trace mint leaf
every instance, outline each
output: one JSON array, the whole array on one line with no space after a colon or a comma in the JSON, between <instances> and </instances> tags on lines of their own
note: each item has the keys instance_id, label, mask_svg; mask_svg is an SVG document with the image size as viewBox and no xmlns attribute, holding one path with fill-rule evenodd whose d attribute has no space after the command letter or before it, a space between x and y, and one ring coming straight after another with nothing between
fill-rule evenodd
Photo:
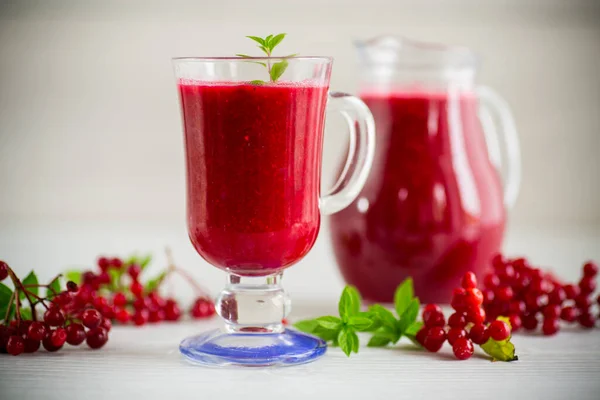
<instances>
[{"instance_id":1,"label":"mint leaf","mask_svg":"<svg viewBox=\"0 0 600 400\"><path fill-rule=\"evenodd\" d=\"M81 271L71 270L73 271L67 271L64 275L66 280L68 281L72 281L77 284L81 284L81 278L82 274Z\"/></svg>"},{"instance_id":2,"label":"mint leaf","mask_svg":"<svg viewBox=\"0 0 600 400\"><path fill-rule=\"evenodd\" d=\"M273 37L272 33L271 35L269 35L264 39L265 43L265 44L268 48L272 49L271 45L270 47L270 42Z\"/></svg>"},{"instance_id":3,"label":"mint leaf","mask_svg":"<svg viewBox=\"0 0 600 400\"><path fill-rule=\"evenodd\" d=\"M61 292L61 290L60 277L57 277L57 278L50 282L47 289L46 290L46 297L50 300L54 298L57 294Z\"/></svg>"},{"instance_id":4,"label":"mint leaf","mask_svg":"<svg viewBox=\"0 0 600 400\"><path fill-rule=\"evenodd\" d=\"M344 353L348 356L353 352L358 353L359 339L356 333L351 329L346 327L340 331L337 338L338 344Z\"/></svg>"},{"instance_id":5,"label":"mint leaf","mask_svg":"<svg viewBox=\"0 0 600 400\"><path fill-rule=\"evenodd\" d=\"M518 360L518 356L515 355L515 349L514 345L510 342L510 338L503 341L496 341L490 338L487 342L480 346L483 351L492 357L492 361L514 361Z\"/></svg>"},{"instance_id":6,"label":"mint leaf","mask_svg":"<svg viewBox=\"0 0 600 400\"><path fill-rule=\"evenodd\" d=\"M369 347L383 347L389 344L390 343L390 339L384 336L381 336L376 334L372 337L371 338L367 345Z\"/></svg>"},{"instance_id":7,"label":"mint leaf","mask_svg":"<svg viewBox=\"0 0 600 400\"><path fill-rule=\"evenodd\" d=\"M284 39L286 35L284 32L273 37L269 41L269 46L271 50L271 51Z\"/></svg>"},{"instance_id":8,"label":"mint leaf","mask_svg":"<svg viewBox=\"0 0 600 400\"><path fill-rule=\"evenodd\" d=\"M395 328L396 324L396 319L392 313L392 312L388 310L384 307L378 304L374 304L369 308L369 312L376 316L379 321L380 321L381 325L393 328Z\"/></svg>"},{"instance_id":9,"label":"mint leaf","mask_svg":"<svg viewBox=\"0 0 600 400\"><path fill-rule=\"evenodd\" d=\"M139 260L139 264L140 266L142 271L149 265L152 260L152 256L153 255L149 254Z\"/></svg>"},{"instance_id":10,"label":"mint leaf","mask_svg":"<svg viewBox=\"0 0 600 400\"><path fill-rule=\"evenodd\" d=\"M355 315L349 317L348 322L347 324L353 328L358 331L364 331L369 329L373 324L373 320L370 318L363 316Z\"/></svg>"},{"instance_id":11,"label":"mint leaf","mask_svg":"<svg viewBox=\"0 0 600 400\"><path fill-rule=\"evenodd\" d=\"M360 295L355 287L348 285L344 288L340 299L338 307L340 316L345 323L350 316L357 314L359 312L361 300Z\"/></svg>"},{"instance_id":12,"label":"mint leaf","mask_svg":"<svg viewBox=\"0 0 600 400\"><path fill-rule=\"evenodd\" d=\"M423 326L423 322L417 321L415 321L405 329L404 334L409 337L412 336L416 336L416 334L420 331Z\"/></svg>"},{"instance_id":13,"label":"mint leaf","mask_svg":"<svg viewBox=\"0 0 600 400\"><path fill-rule=\"evenodd\" d=\"M266 82L261 80L253 80L249 82L250 84L255 85L262 85L266 84ZM266 66L267 65L263 63L259 63L262 64Z\"/></svg>"},{"instance_id":14,"label":"mint leaf","mask_svg":"<svg viewBox=\"0 0 600 400\"><path fill-rule=\"evenodd\" d=\"M404 334L407 328L416 321L419 311L420 303L418 298L413 298L404 312L401 316L398 322L398 329L402 335Z\"/></svg>"},{"instance_id":15,"label":"mint leaf","mask_svg":"<svg viewBox=\"0 0 600 400\"><path fill-rule=\"evenodd\" d=\"M312 333L319 325L319 323L314 319L306 319L308 320L303 320L296 322L296 323L292 325L297 329L304 332L308 333Z\"/></svg>"},{"instance_id":16,"label":"mint leaf","mask_svg":"<svg viewBox=\"0 0 600 400\"><path fill-rule=\"evenodd\" d=\"M248 38L258 43L263 46L266 44L264 39L256 36L245 36Z\"/></svg>"},{"instance_id":17,"label":"mint leaf","mask_svg":"<svg viewBox=\"0 0 600 400\"><path fill-rule=\"evenodd\" d=\"M414 296L413 285L412 278L409 277L402 282L400 286L396 289L394 297L394 301L395 307L398 317L401 317L404 312L410 304Z\"/></svg>"},{"instance_id":18,"label":"mint leaf","mask_svg":"<svg viewBox=\"0 0 600 400\"><path fill-rule=\"evenodd\" d=\"M312 334L319 337L327 342L331 341L335 341L337 337L340 330L339 327L336 329L328 329L319 325L313 330Z\"/></svg>"},{"instance_id":19,"label":"mint leaf","mask_svg":"<svg viewBox=\"0 0 600 400\"><path fill-rule=\"evenodd\" d=\"M388 327L384 326L376 331L375 335L384 337L388 338L391 342L395 343L399 341L401 337L401 333L399 332L397 328Z\"/></svg>"},{"instance_id":20,"label":"mint leaf","mask_svg":"<svg viewBox=\"0 0 600 400\"><path fill-rule=\"evenodd\" d=\"M289 64L287 60L283 60L281 61L276 63L272 65L270 73L271 81L276 82L283 74L287 68Z\"/></svg>"},{"instance_id":21,"label":"mint leaf","mask_svg":"<svg viewBox=\"0 0 600 400\"><path fill-rule=\"evenodd\" d=\"M25 288L25 290L37 296L39 292L38 283L38 279L34 271L31 271L22 281L22 283ZM19 296L21 300L24 300L26 297L24 292L20 290L19 291ZM32 285L31 287L27 287L27 286Z\"/></svg>"},{"instance_id":22,"label":"mint leaf","mask_svg":"<svg viewBox=\"0 0 600 400\"><path fill-rule=\"evenodd\" d=\"M340 326L342 321L338 318L333 316L323 316L325 317L320 317L316 319L318 325L328 330L335 330L339 329Z\"/></svg>"}]
</instances>

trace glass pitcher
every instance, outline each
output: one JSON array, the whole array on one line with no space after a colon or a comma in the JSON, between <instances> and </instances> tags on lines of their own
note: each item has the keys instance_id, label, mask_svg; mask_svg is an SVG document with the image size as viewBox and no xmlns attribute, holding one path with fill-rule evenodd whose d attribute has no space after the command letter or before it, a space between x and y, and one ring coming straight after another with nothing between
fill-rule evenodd
<instances>
[{"instance_id":1,"label":"glass pitcher","mask_svg":"<svg viewBox=\"0 0 600 400\"><path fill-rule=\"evenodd\" d=\"M506 225L506 212L516 201L520 183L520 150L514 120L505 101L492 90L474 83L479 60L470 49L418 42L397 37L385 36L357 44L360 67L360 96L373 112L376 128L376 151L370 175L364 188L352 205L331 217L331 232L335 256L345 280L357 287L367 300L382 302L392 302L395 287L407 277L413 277L416 295L424 302L449 302L452 292L466 271L473 271L480 277L494 254L500 250ZM503 180L499 174L504 160L506 164ZM354 152L351 142L348 152Z\"/></svg>"}]
</instances>

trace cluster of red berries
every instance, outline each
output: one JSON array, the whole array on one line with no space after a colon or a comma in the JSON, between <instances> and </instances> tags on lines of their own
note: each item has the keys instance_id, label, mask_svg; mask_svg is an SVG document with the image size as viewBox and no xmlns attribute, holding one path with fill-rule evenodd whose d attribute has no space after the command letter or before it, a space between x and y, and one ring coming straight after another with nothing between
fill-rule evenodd
<instances>
[{"instance_id":1,"label":"cluster of red berries","mask_svg":"<svg viewBox=\"0 0 600 400\"><path fill-rule=\"evenodd\" d=\"M42 346L50 353L60 350L67 343L76 347L85 341L90 348L97 349L105 345L108 340L108 333L111 328L111 321L103 317L97 309L87 307L78 309L72 306L73 294L79 289L73 282L69 282L67 291L59 293L53 300L39 299L40 303L46 308L42 321L38 321L36 313L32 312L33 320L23 319L20 314L23 309L20 305L17 309L17 319L13 320L7 325L0 325L0 352L5 352L15 356L24 353L34 353ZM28 292L27 297L33 294Z\"/></svg>"},{"instance_id":2,"label":"cluster of red berries","mask_svg":"<svg viewBox=\"0 0 600 400\"><path fill-rule=\"evenodd\" d=\"M82 286L76 296L80 303L90 304L97 308L105 318L111 319L121 324L133 324L138 326L165 321L178 321L182 315L181 309L177 301L173 298L162 298L158 292L157 287L147 288L140 282L141 266L136 263L126 262L118 258L112 258L100 257L97 263L99 270L98 274L88 270L82 274ZM194 318L206 318L215 314L214 302L207 296L200 296L195 301L190 311L190 315ZM117 276L117 283L111 276L110 270L114 271L113 276Z\"/></svg>"},{"instance_id":3,"label":"cluster of red berries","mask_svg":"<svg viewBox=\"0 0 600 400\"><path fill-rule=\"evenodd\" d=\"M493 320L498 316L508 316L513 332L523 328L527 330L536 330L541 323L541 329L544 335L554 335L560 330L560 320L570 323L576 323L585 328L593 328L597 319L592 310L593 301L592 296L596 288L596 277L598 273L598 266L592 261L586 262L582 268L582 277L577 284L563 284L550 274L545 274L539 269L532 267L525 258L507 259L498 253L492 260L493 271L484 277L483 304L489 320ZM600 295L596 301L600 304Z\"/></svg>"},{"instance_id":4,"label":"cluster of red berries","mask_svg":"<svg viewBox=\"0 0 600 400\"><path fill-rule=\"evenodd\" d=\"M431 352L438 352L447 340L451 346L456 359L463 360L470 358L474 352L474 344L482 345L491 338L496 341L502 341L509 338L511 330L509 325L501 320L493 320L488 327L485 323L487 314L483 308L484 296L481 290L477 289L477 283L476 276L471 272L467 272L462 280L461 287L454 289L451 304L455 311L448 319L447 323L441 308L435 304L429 304L425 306L422 315L424 326L416 335L417 341L426 349Z\"/></svg>"}]
</instances>

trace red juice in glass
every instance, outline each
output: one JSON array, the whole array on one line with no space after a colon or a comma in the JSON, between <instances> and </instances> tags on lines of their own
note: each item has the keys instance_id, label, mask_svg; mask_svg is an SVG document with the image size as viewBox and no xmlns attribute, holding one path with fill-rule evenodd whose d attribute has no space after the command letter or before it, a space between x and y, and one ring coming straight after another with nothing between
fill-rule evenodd
<instances>
[{"instance_id":1,"label":"red juice in glass","mask_svg":"<svg viewBox=\"0 0 600 400\"><path fill-rule=\"evenodd\" d=\"M408 276L413 278L417 295L425 302L446 302L466 271L481 272L501 246L506 220L501 180L488 155L485 139L478 116L478 100L476 94L466 91L451 96L448 92L400 91L388 93L364 93L360 96L373 113L376 125L376 153L369 179L354 204L331 217L331 231L335 253L342 273L348 283L356 285L365 298L374 301L391 301L397 285Z\"/></svg>"},{"instance_id":2,"label":"red juice in glass","mask_svg":"<svg viewBox=\"0 0 600 400\"><path fill-rule=\"evenodd\" d=\"M189 235L196 250L211 264L240 275L268 275L290 266L302 258L312 247L319 231L320 215L318 200L321 166L323 125L328 86L306 83L271 83L259 85L247 83L216 83L180 81L179 90L183 116L186 146Z\"/></svg>"}]
</instances>

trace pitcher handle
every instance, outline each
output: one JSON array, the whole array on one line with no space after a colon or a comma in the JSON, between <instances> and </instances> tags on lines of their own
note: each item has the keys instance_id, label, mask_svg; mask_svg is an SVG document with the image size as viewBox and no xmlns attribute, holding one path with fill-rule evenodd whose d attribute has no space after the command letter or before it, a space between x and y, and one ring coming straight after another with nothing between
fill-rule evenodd
<instances>
[{"instance_id":1,"label":"pitcher handle","mask_svg":"<svg viewBox=\"0 0 600 400\"><path fill-rule=\"evenodd\" d=\"M481 119L489 149L491 159L493 164L500 169L503 163L502 157L500 155L500 135L503 140L506 156L506 161L507 169L504 188L504 203L507 209L511 209L514 205L517 199L519 193L521 181L521 160L519 140L515 122L511 111L506 101L491 88L485 86L481 86L476 89L480 101L481 111ZM500 123L497 130L492 117L492 116L496 116Z\"/></svg>"},{"instance_id":2,"label":"pitcher handle","mask_svg":"<svg viewBox=\"0 0 600 400\"><path fill-rule=\"evenodd\" d=\"M327 112L334 111L340 112L347 122L350 136L350 143L347 160L341 174L336 183L330 191L320 199L320 209L323 214L332 214L341 210L351 204L361 191L368 177L374 157L375 147L375 125L373 117L366 104L356 97L349 94L338 92L330 92L327 107Z\"/></svg>"}]
</instances>

